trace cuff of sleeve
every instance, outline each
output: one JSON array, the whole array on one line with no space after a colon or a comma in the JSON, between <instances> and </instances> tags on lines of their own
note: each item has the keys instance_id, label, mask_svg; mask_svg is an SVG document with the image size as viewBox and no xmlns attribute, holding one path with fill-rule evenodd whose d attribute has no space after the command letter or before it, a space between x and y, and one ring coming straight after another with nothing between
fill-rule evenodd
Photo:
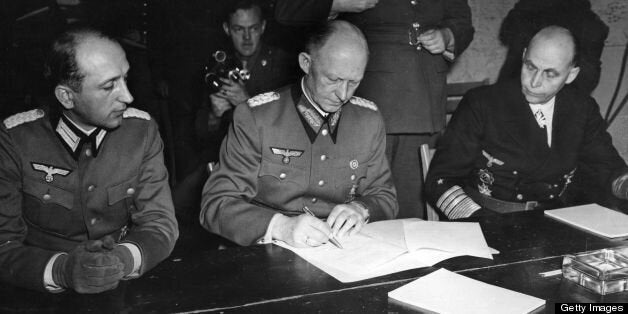
<instances>
[{"instance_id":1,"label":"cuff of sleeve","mask_svg":"<svg viewBox=\"0 0 628 314\"><path fill-rule=\"evenodd\" d=\"M257 244L267 244L272 243L272 232L275 224L278 218L279 217L283 215L278 213L274 214L270 221L265 234L264 235L264 236L257 241Z\"/></svg>"},{"instance_id":2,"label":"cuff of sleeve","mask_svg":"<svg viewBox=\"0 0 628 314\"><path fill-rule=\"evenodd\" d=\"M125 275L125 279L130 279L135 278L139 276L139 271L142 263L142 259L141 252L138 246L134 244L130 243L121 243L118 245L122 245L128 248L133 258L133 268L130 274L126 276Z\"/></svg>"},{"instance_id":3,"label":"cuff of sleeve","mask_svg":"<svg viewBox=\"0 0 628 314\"><path fill-rule=\"evenodd\" d=\"M354 204L356 206L361 210L364 217L364 223L368 223L370 219L370 214L369 210L365 204L361 202L357 201L351 201L350 204Z\"/></svg>"},{"instance_id":4,"label":"cuff of sleeve","mask_svg":"<svg viewBox=\"0 0 628 314\"><path fill-rule=\"evenodd\" d=\"M469 217L476 211L482 208L468 196L460 186L455 185L443 193L437 201L436 206L450 219L457 219Z\"/></svg>"},{"instance_id":5,"label":"cuff of sleeve","mask_svg":"<svg viewBox=\"0 0 628 314\"><path fill-rule=\"evenodd\" d=\"M57 258L62 255L67 254L65 253L57 253L51 257L46 266L44 272L44 285L45 289L49 291L49 292L56 293L64 291L65 289L60 286L56 283L54 282L52 273L53 271L53 266Z\"/></svg>"}]
</instances>

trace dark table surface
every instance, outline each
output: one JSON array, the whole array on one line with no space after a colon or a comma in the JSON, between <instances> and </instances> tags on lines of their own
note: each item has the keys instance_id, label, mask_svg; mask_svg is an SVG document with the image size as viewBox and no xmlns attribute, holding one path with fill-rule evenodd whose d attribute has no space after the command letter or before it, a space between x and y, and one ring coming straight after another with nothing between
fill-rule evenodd
<instances>
[{"instance_id":1,"label":"dark table surface","mask_svg":"<svg viewBox=\"0 0 628 314\"><path fill-rule=\"evenodd\" d=\"M488 245L500 251L492 260L465 256L444 261L432 267L416 269L353 283L342 283L313 266L290 251L274 245L229 248L224 250L215 250L215 237L201 229L182 230L182 234L171 256L141 278L123 282L117 289L97 295L81 295L70 291L59 294L42 293L0 284L0 313L13 312L90 313L201 312L300 312L337 312L358 313L405 312L413 310L389 301L386 293L439 268L445 268L478 280L548 300L546 311L552 313L554 302L628 302L628 292L600 296L565 280L561 280L562 276L540 277L539 272L560 269L563 255L623 245L627 242L608 240L576 229L543 216L543 212L535 211L479 218Z\"/></svg>"}]
</instances>

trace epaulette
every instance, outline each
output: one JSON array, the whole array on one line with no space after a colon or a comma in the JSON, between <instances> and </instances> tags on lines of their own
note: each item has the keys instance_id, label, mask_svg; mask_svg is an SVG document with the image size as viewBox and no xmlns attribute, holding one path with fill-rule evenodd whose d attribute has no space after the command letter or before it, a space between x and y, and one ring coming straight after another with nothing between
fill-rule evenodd
<instances>
[{"instance_id":1,"label":"epaulette","mask_svg":"<svg viewBox=\"0 0 628 314\"><path fill-rule=\"evenodd\" d=\"M269 92L261 94L260 94L253 97L247 100L247 103L251 108L262 105L269 102L276 100L280 98L279 94L275 92Z\"/></svg>"},{"instance_id":2,"label":"epaulette","mask_svg":"<svg viewBox=\"0 0 628 314\"><path fill-rule=\"evenodd\" d=\"M45 115L44 111L40 109L34 109L29 111L18 113L9 117L4 120L4 124L7 129L10 129L24 123L34 121L41 118Z\"/></svg>"},{"instance_id":3,"label":"epaulette","mask_svg":"<svg viewBox=\"0 0 628 314\"><path fill-rule=\"evenodd\" d=\"M123 114L123 118L137 118L146 120L150 120L151 119L150 114L146 112L132 107L128 107L124 112Z\"/></svg>"},{"instance_id":4,"label":"epaulette","mask_svg":"<svg viewBox=\"0 0 628 314\"><path fill-rule=\"evenodd\" d=\"M350 103L351 103L358 106L370 109L374 111L378 111L378 109L374 102L355 96L354 96L350 98Z\"/></svg>"}]
</instances>

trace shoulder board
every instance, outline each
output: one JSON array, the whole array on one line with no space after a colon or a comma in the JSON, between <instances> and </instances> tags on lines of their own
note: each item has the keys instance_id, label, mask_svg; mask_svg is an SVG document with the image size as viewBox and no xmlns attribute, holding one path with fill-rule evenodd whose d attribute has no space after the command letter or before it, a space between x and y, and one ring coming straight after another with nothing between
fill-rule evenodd
<instances>
[{"instance_id":1,"label":"shoulder board","mask_svg":"<svg viewBox=\"0 0 628 314\"><path fill-rule=\"evenodd\" d=\"M123 118L137 118L146 120L150 120L151 119L150 115L146 112L132 107L128 107L124 112L123 114Z\"/></svg>"},{"instance_id":2,"label":"shoulder board","mask_svg":"<svg viewBox=\"0 0 628 314\"><path fill-rule=\"evenodd\" d=\"M373 110L374 111L378 111L378 109L374 102L355 96L353 96L350 100L351 103L358 106Z\"/></svg>"},{"instance_id":3,"label":"shoulder board","mask_svg":"<svg viewBox=\"0 0 628 314\"><path fill-rule=\"evenodd\" d=\"M4 120L4 124L7 129L11 129L12 128L20 125L24 123L34 121L40 118L44 117L45 114L43 110L39 109L34 109L32 110L16 114L9 117Z\"/></svg>"},{"instance_id":4,"label":"shoulder board","mask_svg":"<svg viewBox=\"0 0 628 314\"><path fill-rule=\"evenodd\" d=\"M266 93L260 94L251 98L247 100L247 103L251 108L265 104L278 99L281 98L279 94L275 92L268 92Z\"/></svg>"}]
</instances>

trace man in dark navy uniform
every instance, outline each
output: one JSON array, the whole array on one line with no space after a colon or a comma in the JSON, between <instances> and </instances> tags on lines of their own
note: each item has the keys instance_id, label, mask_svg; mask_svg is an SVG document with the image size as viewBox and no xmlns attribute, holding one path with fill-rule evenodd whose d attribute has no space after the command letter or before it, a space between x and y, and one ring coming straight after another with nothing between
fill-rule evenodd
<instances>
[{"instance_id":1,"label":"man in dark navy uniform","mask_svg":"<svg viewBox=\"0 0 628 314\"><path fill-rule=\"evenodd\" d=\"M281 240L295 246L316 246L326 242L333 233L339 236L358 231L369 220L392 219L397 213L396 195L385 154L385 132L382 116L373 102L352 96L362 79L368 56L367 44L359 29L347 22L335 21L320 27L312 36L304 52L299 55L299 65L306 74L298 84L254 97L236 108L233 123L221 147L219 168L212 173L204 188L200 220L204 227L241 245L249 245L260 241ZM306 206L319 218L328 218L326 223L303 212Z\"/></svg>"},{"instance_id":2,"label":"man in dark navy uniform","mask_svg":"<svg viewBox=\"0 0 628 314\"><path fill-rule=\"evenodd\" d=\"M431 203L450 219L462 218L483 213L497 212L504 213L524 210L556 208L587 202L594 202L613 207L625 206L618 197L626 199L626 186L625 182L626 164L613 146L596 102L585 93L569 85L578 76L578 48L572 35L566 28L551 26L543 29L535 35L524 52L520 80L510 81L472 90L464 97L452 119L432 161L426 182L427 194Z\"/></svg>"},{"instance_id":3,"label":"man in dark navy uniform","mask_svg":"<svg viewBox=\"0 0 628 314\"><path fill-rule=\"evenodd\" d=\"M141 276L169 255L178 236L178 229L168 183L168 175L163 163L162 144L156 124L147 113L127 106L134 100L125 84L129 66L124 51L118 43L94 30L76 29L62 34L53 44L48 61L48 72L58 104L18 114L4 120L0 129L0 281L27 288L54 292L70 289L83 293L96 293L115 288L121 280Z\"/></svg>"}]
</instances>

